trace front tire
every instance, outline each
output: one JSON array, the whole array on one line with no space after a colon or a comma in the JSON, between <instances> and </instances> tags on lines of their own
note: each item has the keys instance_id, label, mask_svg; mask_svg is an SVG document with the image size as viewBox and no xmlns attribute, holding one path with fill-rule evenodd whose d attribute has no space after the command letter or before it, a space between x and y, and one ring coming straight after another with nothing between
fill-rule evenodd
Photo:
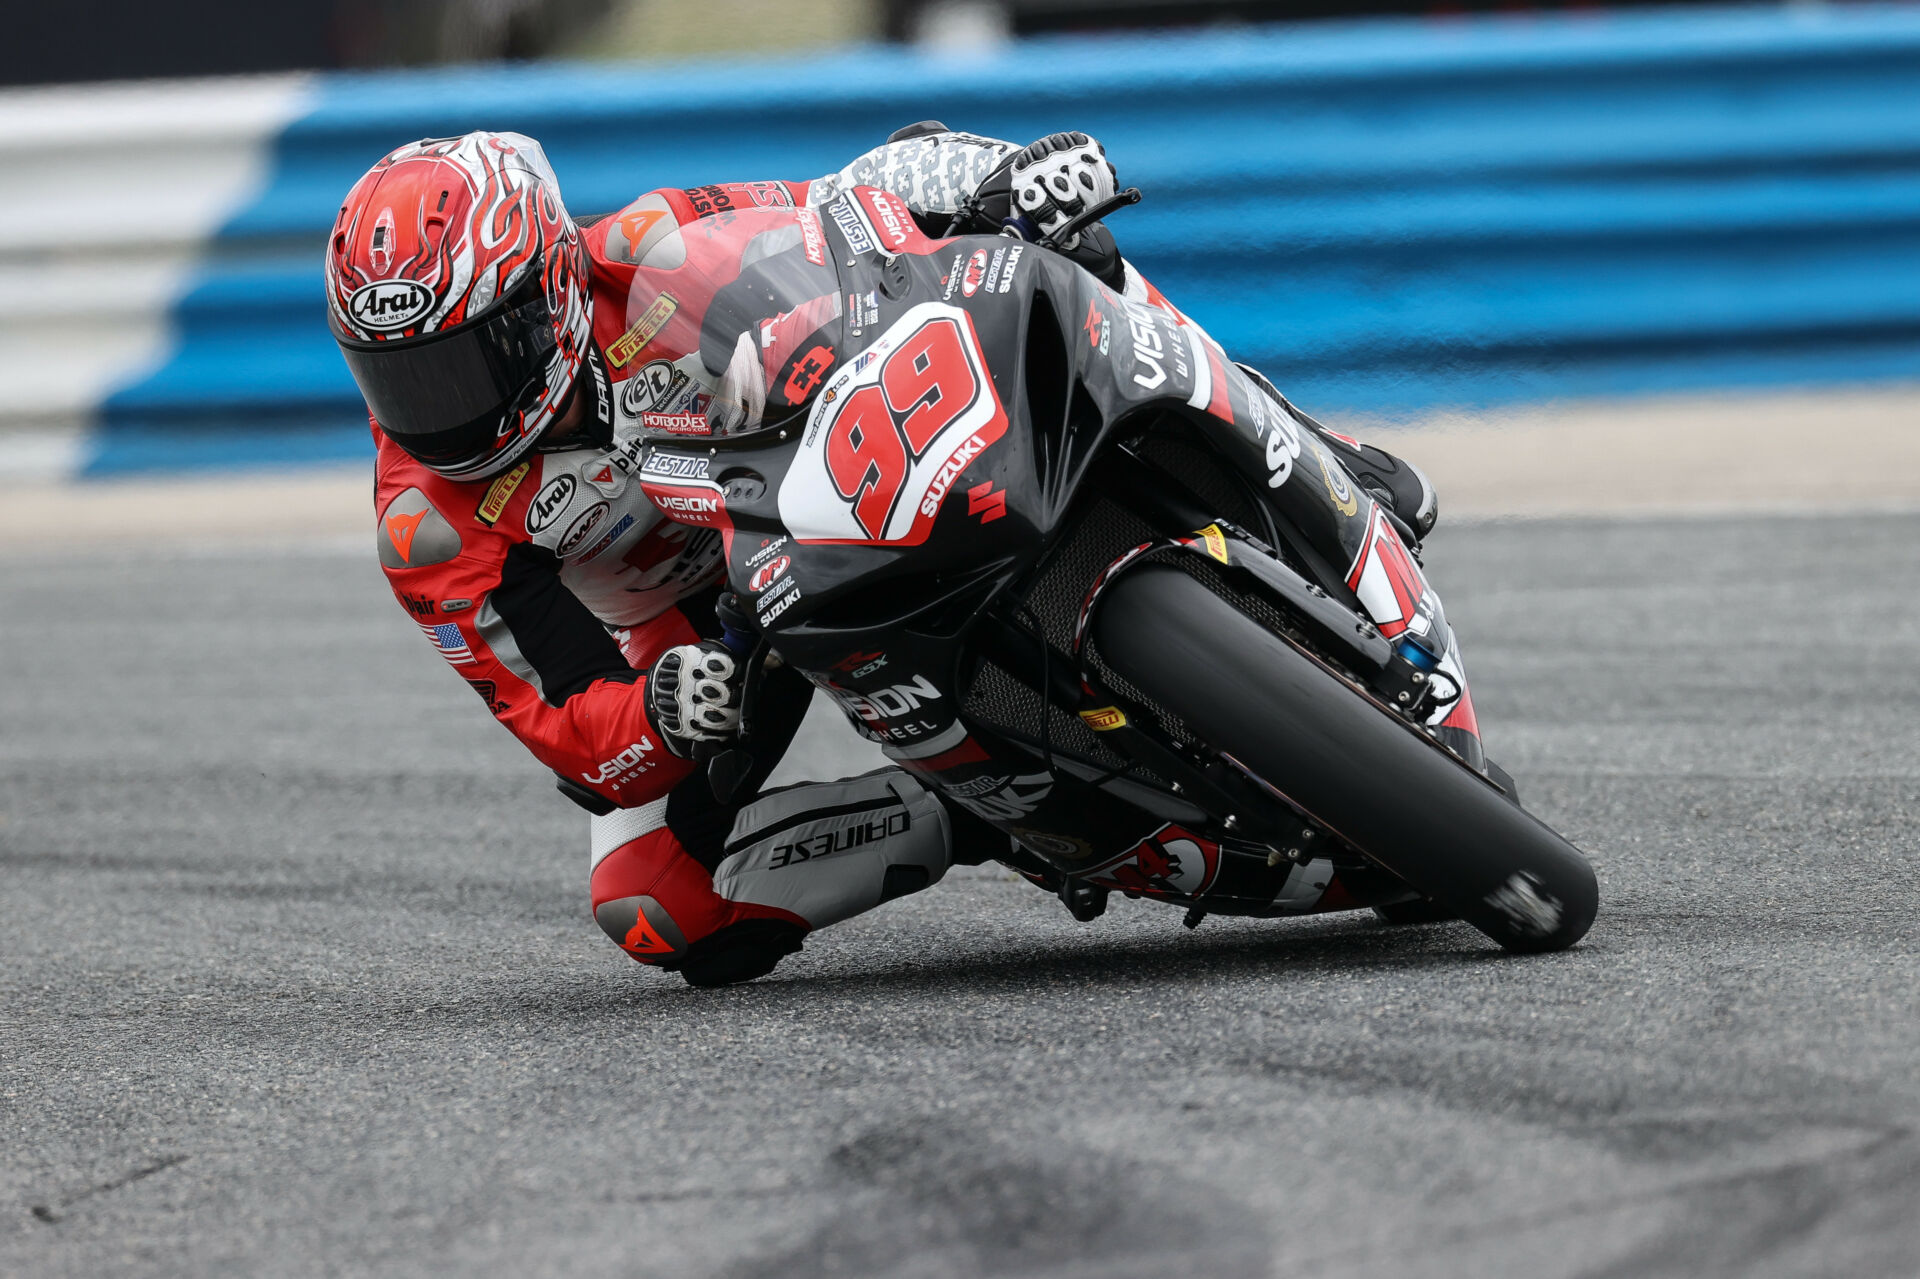
<instances>
[{"instance_id":1,"label":"front tire","mask_svg":"<svg viewBox=\"0 0 1920 1279\"><path fill-rule=\"evenodd\" d=\"M1564 950L1585 935L1597 912L1598 892L1593 869L1571 845L1401 718L1365 699L1323 666L1255 622L1190 575L1169 565L1146 564L1124 574L1104 590L1093 620L1093 641L1102 661L1218 751L1226 752L1381 866L1512 952Z\"/></svg>"}]
</instances>

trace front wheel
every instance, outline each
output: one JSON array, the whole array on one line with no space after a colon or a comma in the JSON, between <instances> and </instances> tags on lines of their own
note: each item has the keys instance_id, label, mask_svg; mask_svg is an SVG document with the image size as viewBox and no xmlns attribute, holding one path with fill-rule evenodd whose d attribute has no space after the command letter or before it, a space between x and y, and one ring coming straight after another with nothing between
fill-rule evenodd
<instances>
[{"instance_id":1,"label":"front wheel","mask_svg":"<svg viewBox=\"0 0 1920 1279\"><path fill-rule=\"evenodd\" d=\"M1095 649L1106 666L1179 719L1200 740L1235 759L1370 858L1511 951L1540 952L1570 947L1588 931L1598 908L1598 885L1591 867L1571 845L1401 718L1360 696L1342 680L1178 568L1150 563L1123 575L1104 591L1092 624Z\"/></svg>"}]
</instances>

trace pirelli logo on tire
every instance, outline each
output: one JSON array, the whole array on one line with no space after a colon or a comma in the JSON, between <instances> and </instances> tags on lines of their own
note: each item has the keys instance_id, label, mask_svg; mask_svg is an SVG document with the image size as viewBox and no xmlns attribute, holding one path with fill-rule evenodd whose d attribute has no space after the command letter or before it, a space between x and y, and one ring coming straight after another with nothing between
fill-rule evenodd
<instances>
[{"instance_id":1,"label":"pirelli logo on tire","mask_svg":"<svg viewBox=\"0 0 1920 1279\"><path fill-rule=\"evenodd\" d=\"M475 517L481 524L492 527L503 513L517 488L532 468L530 462L522 462L512 469L496 478L489 487L476 510Z\"/></svg>"}]
</instances>

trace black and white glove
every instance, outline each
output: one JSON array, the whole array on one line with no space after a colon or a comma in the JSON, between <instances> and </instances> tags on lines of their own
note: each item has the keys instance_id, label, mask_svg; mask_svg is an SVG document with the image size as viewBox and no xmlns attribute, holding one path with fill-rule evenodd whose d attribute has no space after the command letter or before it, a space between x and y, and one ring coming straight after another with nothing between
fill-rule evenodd
<instances>
[{"instance_id":1,"label":"black and white glove","mask_svg":"<svg viewBox=\"0 0 1920 1279\"><path fill-rule=\"evenodd\" d=\"M1011 169L1011 193L1014 212L1026 218L1044 234L1050 234L1081 213L1113 197L1118 192L1116 171L1099 142L1080 132L1057 133L1032 143L1013 158ZM1079 233L1059 246L1070 251L1079 246Z\"/></svg>"},{"instance_id":2,"label":"black and white glove","mask_svg":"<svg viewBox=\"0 0 1920 1279\"><path fill-rule=\"evenodd\" d=\"M685 757L695 741L725 741L739 732L742 696L742 665L727 647L718 642L706 641L669 648L652 666L647 683L647 708L651 721L674 755Z\"/></svg>"}]
</instances>

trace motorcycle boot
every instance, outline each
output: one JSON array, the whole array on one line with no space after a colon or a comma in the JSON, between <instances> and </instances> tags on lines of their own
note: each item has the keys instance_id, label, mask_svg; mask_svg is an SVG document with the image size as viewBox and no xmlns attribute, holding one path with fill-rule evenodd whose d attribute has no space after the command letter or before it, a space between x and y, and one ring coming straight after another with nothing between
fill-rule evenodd
<instances>
[{"instance_id":1,"label":"motorcycle boot","mask_svg":"<svg viewBox=\"0 0 1920 1279\"><path fill-rule=\"evenodd\" d=\"M1290 403L1262 373L1241 362L1236 366L1283 406L1299 421L1313 430L1321 443L1332 449L1346 470L1384 508L1411 549L1415 549L1437 524L1438 494L1425 473L1412 463L1376 447L1331 430Z\"/></svg>"}]
</instances>

